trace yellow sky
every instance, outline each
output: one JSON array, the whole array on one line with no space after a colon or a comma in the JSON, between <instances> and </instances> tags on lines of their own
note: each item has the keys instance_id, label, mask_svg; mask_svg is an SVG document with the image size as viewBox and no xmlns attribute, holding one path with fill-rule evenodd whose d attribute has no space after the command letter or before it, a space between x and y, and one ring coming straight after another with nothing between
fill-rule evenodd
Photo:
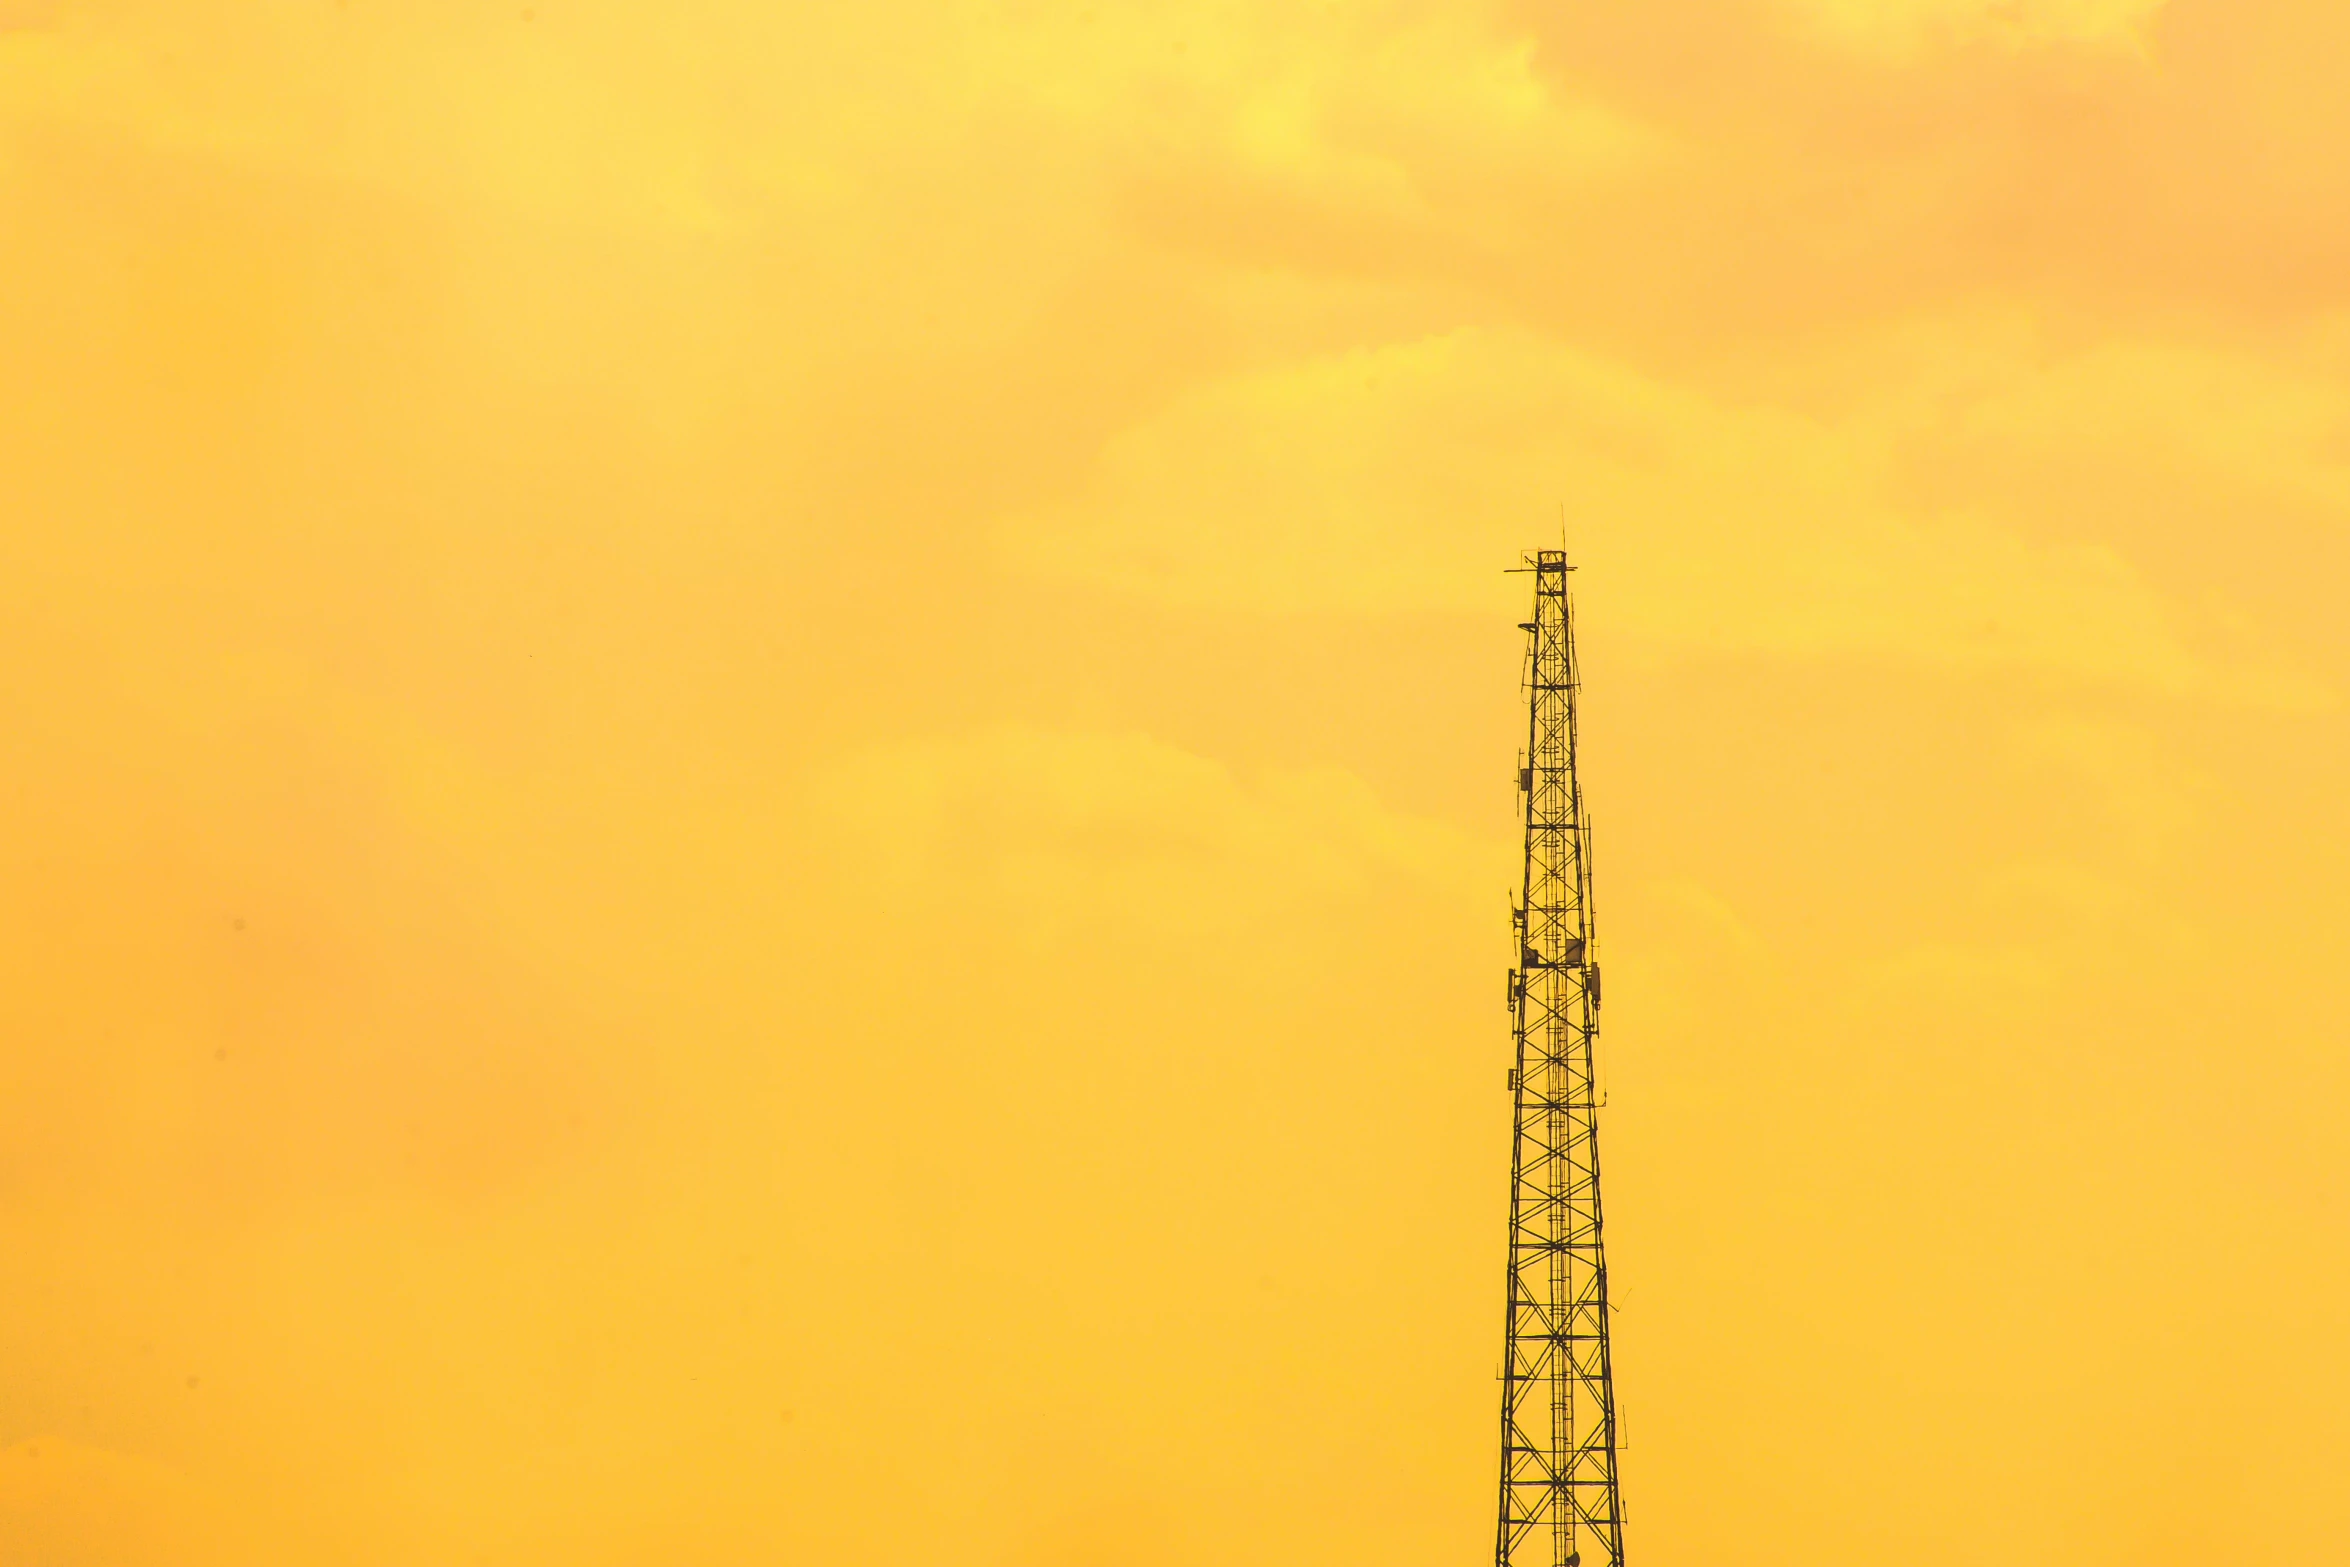
<instances>
[{"instance_id":1,"label":"yellow sky","mask_svg":"<svg viewBox=\"0 0 2350 1567\"><path fill-rule=\"evenodd\" d=\"M1503 1086L1521 550L1566 535L1577 557L1607 993L1605 1137L1630 1546L1645 1567L2306 1564L2350 1556L2350 1059L2350 619L2350 10L2329 0L1252 0L759 4L733 0L0 0L0 1564L919 1564L923 1567L1421 1566L1490 1559L1508 1111Z\"/></svg>"}]
</instances>

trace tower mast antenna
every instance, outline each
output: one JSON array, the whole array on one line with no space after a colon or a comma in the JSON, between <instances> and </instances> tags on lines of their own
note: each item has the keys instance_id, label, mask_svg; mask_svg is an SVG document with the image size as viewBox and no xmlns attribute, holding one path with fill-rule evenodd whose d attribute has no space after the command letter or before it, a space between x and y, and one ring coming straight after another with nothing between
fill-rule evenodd
<instances>
[{"instance_id":1,"label":"tower mast antenna","mask_svg":"<svg viewBox=\"0 0 2350 1567\"><path fill-rule=\"evenodd\" d=\"M1534 609L1524 666L1530 730L1518 777L1524 813L1524 880L1512 921L1519 961L1508 977L1516 1064L1508 1079L1514 1103L1497 1567L1623 1567L1623 1552L1602 1219L1594 1059L1601 990L1592 917L1590 832L1576 771L1578 668L1574 646L1566 552L1539 550L1518 568L1534 575Z\"/></svg>"}]
</instances>

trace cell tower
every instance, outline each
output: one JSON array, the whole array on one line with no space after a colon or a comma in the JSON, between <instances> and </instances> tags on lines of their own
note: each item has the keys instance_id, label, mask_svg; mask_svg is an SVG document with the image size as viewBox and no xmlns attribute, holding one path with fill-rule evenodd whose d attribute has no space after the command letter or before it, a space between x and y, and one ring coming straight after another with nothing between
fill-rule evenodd
<instances>
[{"instance_id":1,"label":"cell tower","mask_svg":"<svg viewBox=\"0 0 2350 1567\"><path fill-rule=\"evenodd\" d=\"M1623 1557L1596 1117L1594 1053L1601 989L1592 925L1590 834L1576 772L1577 677L1565 551L1544 549L1523 563L1535 577L1534 618L1525 624L1529 737L1518 780L1525 810L1523 888L1512 917L1521 963L1508 978L1517 1064L1509 1077L1514 1109L1497 1567L1621 1567Z\"/></svg>"}]
</instances>

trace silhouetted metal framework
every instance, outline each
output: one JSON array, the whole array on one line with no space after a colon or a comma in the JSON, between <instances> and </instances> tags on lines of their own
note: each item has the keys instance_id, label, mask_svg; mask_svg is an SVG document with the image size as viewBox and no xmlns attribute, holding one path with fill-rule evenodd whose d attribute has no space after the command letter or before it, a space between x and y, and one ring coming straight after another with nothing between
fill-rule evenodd
<instances>
[{"instance_id":1,"label":"silhouetted metal framework","mask_svg":"<svg viewBox=\"0 0 2350 1567\"><path fill-rule=\"evenodd\" d=\"M1578 675L1564 551L1543 550L1525 561L1536 588L1525 665L1530 731L1519 777L1525 824L1523 887L1512 917L1521 962L1508 978L1517 1063L1510 1076L1514 1107L1497 1567L1621 1567L1623 1557L1596 1117L1594 1054L1601 990L1593 933L1589 831L1576 771Z\"/></svg>"}]
</instances>

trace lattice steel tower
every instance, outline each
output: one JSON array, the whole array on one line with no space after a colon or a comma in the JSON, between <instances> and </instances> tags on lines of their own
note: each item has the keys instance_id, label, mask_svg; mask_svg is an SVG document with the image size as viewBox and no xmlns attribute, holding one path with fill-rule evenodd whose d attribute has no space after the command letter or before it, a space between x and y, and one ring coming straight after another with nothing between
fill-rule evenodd
<instances>
[{"instance_id":1,"label":"lattice steel tower","mask_svg":"<svg viewBox=\"0 0 2350 1567\"><path fill-rule=\"evenodd\" d=\"M1576 773L1577 670L1564 550L1544 550L1525 561L1536 582L1525 669L1530 735L1519 778L1525 813L1523 888L1512 915L1521 964L1509 977L1517 1065L1510 1075L1514 1113L1497 1567L1620 1567L1623 1561L1593 1066L1600 997L1592 920L1589 830Z\"/></svg>"}]
</instances>

